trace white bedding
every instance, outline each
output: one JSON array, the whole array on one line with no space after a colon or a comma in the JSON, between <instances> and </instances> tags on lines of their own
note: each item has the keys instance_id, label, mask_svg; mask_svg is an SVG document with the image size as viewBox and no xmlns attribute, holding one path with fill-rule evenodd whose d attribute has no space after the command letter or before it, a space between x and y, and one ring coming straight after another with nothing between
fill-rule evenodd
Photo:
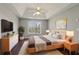
<instances>
[{"instance_id":1,"label":"white bedding","mask_svg":"<svg viewBox=\"0 0 79 59\"><path fill-rule=\"evenodd\" d=\"M35 46L36 52L41 51L46 49L46 42L39 38L39 36L34 36L35 44Z\"/></svg>"},{"instance_id":2,"label":"white bedding","mask_svg":"<svg viewBox=\"0 0 79 59\"><path fill-rule=\"evenodd\" d=\"M46 42L43 40L38 36L34 36L35 44L36 53L37 52L42 51L46 49ZM54 42L63 42L65 40L61 39L55 39L50 36L44 35L42 36L44 37L51 41L52 45L53 45Z\"/></svg>"},{"instance_id":3,"label":"white bedding","mask_svg":"<svg viewBox=\"0 0 79 59\"><path fill-rule=\"evenodd\" d=\"M56 39L48 35L43 35L43 37L44 37L51 41L52 45L54 42L63 42L65 40L61 39Z\"/></svg>"}]
</instances>

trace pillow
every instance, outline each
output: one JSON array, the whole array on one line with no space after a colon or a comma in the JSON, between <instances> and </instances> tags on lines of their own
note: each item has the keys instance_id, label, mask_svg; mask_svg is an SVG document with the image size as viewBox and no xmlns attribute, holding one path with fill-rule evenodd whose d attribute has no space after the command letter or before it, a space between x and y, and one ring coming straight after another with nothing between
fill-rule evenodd
<instances>
[{"instance_id":1,"label":"pillow","mask_svg":"<svg viewBox=\"0 0 79 59\"><path fill-rule=\"evenodd\" d=\"M65 31L63 30L55 30L51 31L48 35L48 37L52 39L52 40L56 39L54 40L59 39L65 39Z\"/></svg>"},{"instance_id":2,"label":"pillow","mask_svg":"<svg viewBox=\"0 0 79 59\"><path fill-rule=\"evenodd\" d=\"M62 39L62 35L58 35L58 39Z\"/></svg>"},{"instance_id":3,"label":"pillow","mask_svg":"<svg viewBox=\"0 0 79 59\"><path fill-rule=\"evenodd\" d=\"M62 34L59 32L55 32L51 34L51 37L55 39L62 39Z\"/></svg>"},{"instance_id":4,"label":"pillow","mask_svg":"<svg viewBox=\"0 0 79 59\"><path fill-rule=\"evenodd\" d=\"M51 34L51 37L55 39L57 39L58 36L56 32L55 32Z\"/></svg>"}]
</instances>

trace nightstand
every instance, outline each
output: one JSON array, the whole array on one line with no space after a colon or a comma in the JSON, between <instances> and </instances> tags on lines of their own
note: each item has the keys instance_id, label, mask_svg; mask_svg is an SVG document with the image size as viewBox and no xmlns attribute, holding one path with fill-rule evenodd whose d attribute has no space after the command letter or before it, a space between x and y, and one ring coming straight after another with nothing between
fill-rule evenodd
<instances>
[{"instance_id":1,"label":"nightstand","mask_svg":"<svg viewBox=\"0 0 79 59\"><path fill-rule=\"evenodd\" d=\"M68 50L70 55L71 55L72 52L76 52L74 53L77 54L78 47L78 43L76 42L70 42L67 40L65 40L64 43L64 52L66 48Z\"/></svg>"}]
</instances>

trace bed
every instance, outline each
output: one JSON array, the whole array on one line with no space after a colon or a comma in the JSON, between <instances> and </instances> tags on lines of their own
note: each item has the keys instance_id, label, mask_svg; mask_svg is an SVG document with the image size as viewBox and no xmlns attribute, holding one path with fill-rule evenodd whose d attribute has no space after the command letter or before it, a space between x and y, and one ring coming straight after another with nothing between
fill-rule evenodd
<instances>
[{"instance_id":1,"label":"bed","mask_svg":"<svg viewBox=\"0 0 79 59\"><path fill-rule=\"evenodd\" d=\"M50 34L48 35L42 35L36 36L32 36L29 38L29 42L27 50L28 53L31 54L37 52L49 50L60 48L64 47L63 46L64 41L63 43L65 37L65 33L62 31L55 31ZM61 38L58 34L58 32L61 36ZM56 37L55 38L55 36L56 36ZM59 37L58 38L58 36L59 36Z\"/></svg>"}]
</instances>

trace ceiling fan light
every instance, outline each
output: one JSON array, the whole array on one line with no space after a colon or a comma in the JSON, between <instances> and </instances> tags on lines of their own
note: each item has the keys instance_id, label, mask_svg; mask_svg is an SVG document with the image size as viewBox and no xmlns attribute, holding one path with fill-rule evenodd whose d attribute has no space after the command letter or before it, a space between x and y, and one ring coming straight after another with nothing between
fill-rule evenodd
<instances>
[{"instance_id":1,"label":"ceiling fan light","mask_svg":"<svg viewBox=\"0 0 79 59\"><path fill-rule=\"evenodd\" d=\"M40 10L40 7L37 7L37 10Z\"/></svg>"},{"instance_id":2,"label":"ceiling fan light","mask_svg":"<svg viewBox=\"0 0 79 59\"><path fill-rule=\"evenodd\" d=\"M40 12L37 12L33 14L33 16L38 15L40 15Z\"/></svg>"},{"instance_id":3,"label":"ceiling fan light","mask_svg":"<svg viewBox=\"0 0 79 59\"><path fill-rule=\"evenodd\" d=\"M39 13L41 12L36 12L37 15L41 14Z\"/></svg>"}]
</instances>

